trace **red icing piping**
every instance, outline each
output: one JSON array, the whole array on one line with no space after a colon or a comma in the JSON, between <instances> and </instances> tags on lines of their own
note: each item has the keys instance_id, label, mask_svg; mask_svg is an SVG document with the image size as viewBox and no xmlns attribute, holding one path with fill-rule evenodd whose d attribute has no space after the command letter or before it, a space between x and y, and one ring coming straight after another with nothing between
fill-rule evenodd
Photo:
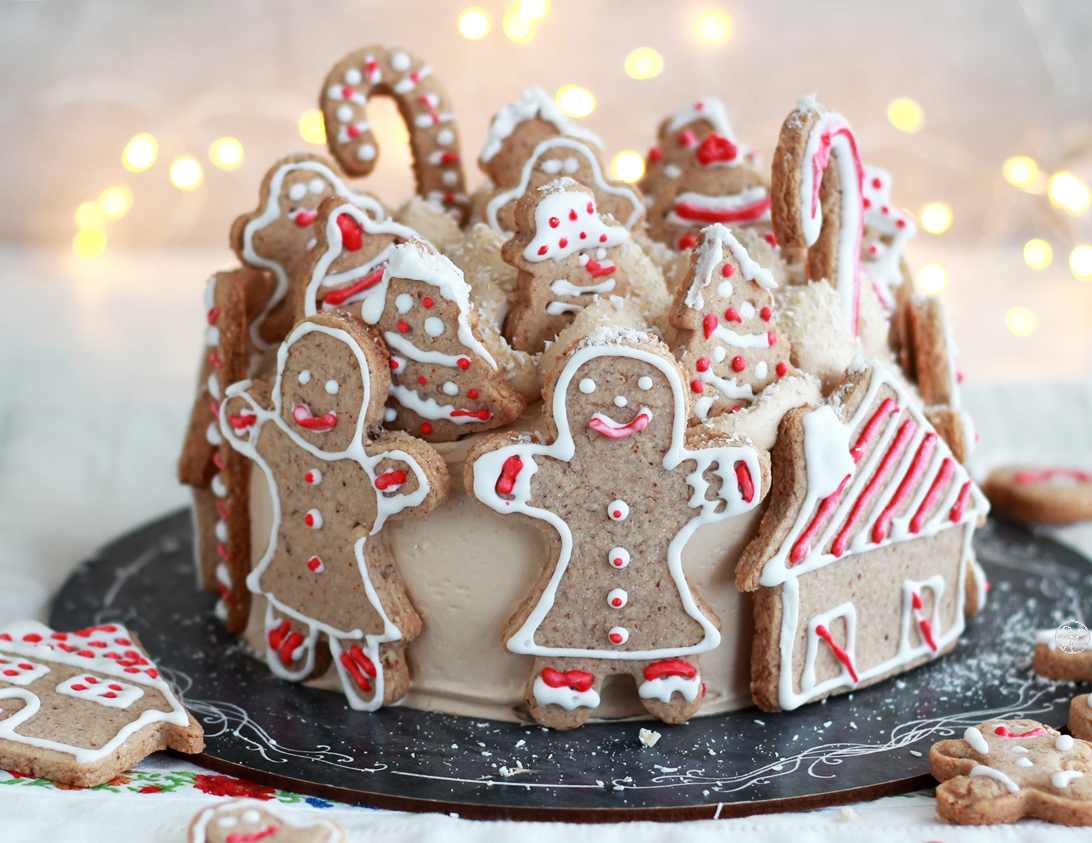
<instances>
[{"instance_id":1,"label":"red icing piping","mask_svg":"<svg viewBox=\"0 0 1092 843\"><path fill-rule=\"evenodd\" d=\"M909 469L899 486L895 495L882 512L872 528L872 541L878 544L886 538L892 517L909 495L911 489L917 485L920 480L935 449L938 437L936 433L929 433L924 438L917 451Z\"/></svg>"},{"instance_id":2,"label":"red icing piping","mask_svg":"<svg viewBox=\"0 0 1092 843\"><path fill-rule=\"evenodd\" d=\"M495 491L499 494L512 494L516 478L523 467L522 459L518 456L514 455L507 458L503 464L501 474L495 486Z\"/></svg>"},{"instance_id":3,"label":"red icing piping","mask_svg":"<svg viewBox=\"0 0 1092 843\"><path fill-rule=\"evenodd\" d=\"M829 645L838 661L844 665L849 672L854 684L860 681L852 659L846 651L835 643L830 633L824 625L821 624L816 626L816 634Z\"/></svg>"},{"instance_id":4,"label":"red icing piping","mask_svg":"<svg viewBox=\"0 0 1092 843\"><path fill-rule=\"evenodd\" d=\"M679 676L689 679L697 678L697 667L680 659L673 659L654 663L644 669L645 680L652 681L667 676Z\"/></svg>"},{"instance_id":5,"label":"red icing piping","mask_svg":"<svg viewBox=\"0 0 1092 843\"><path fill-rule=\"evenodd\" d=\"M336 413L331 412L319 417L314 417L309 407L301 404L295 407L292 414L292 419L301 427L312 432L326 432L334 428L337 423Z\"/></svg>"},{"instance_id":6,"label":"red icing piping","mask_svg":"<svg viewBox=\"0 0 1092 843\"><path fill-rule=\"evenodd\" d=\"M956 502L951 511L950 516L951 523L957 523L962 519L970 493L972 484L970 480L964 483Z\"/></svg>"},{"instance_id":7,"label":"red icing piping","mask_svg":"<svg viewBox=\"0 0 1092 843\"><path fill-rule=\"evenodd\" d=\"M794 544L791 550L789 558L790 566L797 564L809 554L811 540L837 505L852 475L847 475L833 493L823 500L812 521Z\"/></svg>"},{"instance_id":8,"label":"red icing piping","mask_svg":"<svg viewBox=\"0 0 1092 843\"><path fill-rule=\"evenodd\" d=\"M939 496L944 486L954 475L954 460L950 458L945 458L925 498L910 522L910 529L912 533L918 533L922 527L927 513Z\"/></svg>"},{"instance_id":9,"label":"red icing piping","mask_svg":"<svg viewBox=\"0 0 1092 843\"><path fill-rule=\"evenodd\" d=\"M768 196L747 205L730 209L721 209L705 208L683 202L677 203L674 208L675 214L686 221L707 224L717 223L728 224L746 222L752 222L762 217L770 210L771 200Z\"/></svg>"},{"instance_id":10,"label":"red icing piping","mask_svg":"<svg viewBox=\"0 0 1092 843\"><path fill-rule=\"evenodd\" d=\"M750 503L754 497L754 484L747 464L743 461L738 461L735 466L735 472L739 486L743 499L746 503Z\"/></svg>"},{"instance_id":11,"label":"red icing piping","mask_svg":"<svg viewBox=\"0 0 1092 843\"><path fill-rule=\"evenodd\" d=\"M888 415L900 411L893 399L889 397L884 399L880 406L866 424L858 440L850 449L850 453L855 463L859 463L869 443L875 436L883 419Z\"/></svg>"},{"instance_id":12,"label":"red icing piping","mask_svg":"<svg viewBox=\"0 0 1092 843\"><path fill-rule=\"evenodd\" d=\"M588 425L590 429L613 440L623 439L640 432L647 427L651 420L651 414L642 411L628 424L620 426L615 426L600 418L592 417Z\"/></svg>"},{"instance_id":13,"label":"red icing piping","mask_svg":"<svg viewBox=\"0 0 1092 843\"><path fill-rule=\"evenodd\" d=\"M324 307L336 307L342 305L347 300L358 293L375 286L382 278L385 269L385 265L374 270L366 276L348 287L332 291L326 294L322 301Z\"/></svg>"},{"instance_id":14,"label":"red icing piping","mask_svg":"<svg viewBox=\"0 0 1092 843\"><path fill-rule=\"evenodd\" d=\"M541 673L544 684L552 688L566 687L579 692L585 692L591 689L594 681L594 675L586 671L574 670L566 672L560 672L546 666Z\"/></svg>"}]
</instances>

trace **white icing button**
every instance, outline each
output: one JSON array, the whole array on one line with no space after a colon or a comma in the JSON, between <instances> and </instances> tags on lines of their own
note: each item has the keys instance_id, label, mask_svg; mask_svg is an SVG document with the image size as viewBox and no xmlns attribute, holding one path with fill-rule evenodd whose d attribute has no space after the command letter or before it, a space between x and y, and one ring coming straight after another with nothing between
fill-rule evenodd
<instances>
[{"instance_id":1,"label":"white icing button","mask_svg":"<svg viewBox=\"0 0 1092 843\"><path fill-rule=\"evenodd\" d=\"M402 72L408 69L410 65L410 59L407 53L401 52L397 52L391 58L391 65L393 69Z\"/></svg>"},{"instance_id":2,"label":"white icing button","mask_svg":"<svg viewBox=\"0 0 1092 843\"><path fill-rule=\"evenodd\" d=\"M206 429L206 440L211 446L218 447L223 443L222 435L216 422L211 422Z\"/></svg>"},{"instance_id":3,"label":"white icing button","mask_svg":"<svg viewBox=\"0 0 1092 843\"><path fill-rule=\"evenodd\" d=\"M625 606L628 601L628 595L625 590L618 588L610 591L607 597L607 603L612 608L619 609Z\"/></svg>"},{"instance_id":4,"label":"white icing button","mask_svg":"<svg viewBox=\"0 0 1092 843\"><path fill-rule=\"evenodd\" d=\"M324 564L318 556L312 556L307 563L309 570L315 573L320 573L324 572L325 568Z\"/></svg>"},{"instance_id":5,"label":"white icing button","mask_svg":"<svg viewBox=\"0 0 1092 843\"><path fill-rule=\"evenodd\" d=\"M1060 735L1055 742L1055 747L1057 750L1065 752L1073 748L1074 744L1074 739L1068 735Z\"/></svg>"},{"instance_id":6,"label":"white icing button","mask_svg":"<svg viewBox=\"0 0 1092 843\"><path fill-rule=\"evenodd\" d=\"M457 395L459 392L459 388L457 384L451 381L448 381L443 384L441 388L446 395L453 396Z\"/></svg>"},{"instance_id":7,"label":"white icing button","mask_svg":"<svg viewBox=\"0 0 1092 843\"><path fill-rule=\"evenodd\" d=\"M615 396L613 403L618 407L625 407L628 403L628 399L624 396Z\"/></svg>"},{"instance_id":8,"label":"white icing button","mask_svg":"<svg viewBox=\"0 0 1092 843\"><path fill-rule=\"evenodd\" d=\"M345 72L344 81L349 85L354 86L359 84L362 80L362 75L359 69L355 68L351 68Z\"/></svg>"},{"instance_id":9,"label":"white icing button","mask_svg":"<svg viewBox=\"0 0 1092 843\"><path fill-rule=\"evenodd\" d=\"M582 393L589 394L593 392L596 388L595 382L590 378L584 378L579 383L579 388Z\"/></svg>"},{"instance_id":10,"label":"white icing button","mask_svg":"<svg viewBox=\"0 0 1092 843\"><path fill-rule=\"evenodd\" d=\"M244 822L255 823L260 820L260 813L254 809L248 809L241 814L241 818Z\"/></svg>"},{"instance_id":11,"label":"white icing button","mask_svg":"<svg viewBox=\"0 0 1092 843\"><path fill-rule=\"evenodd\" d=\"M325 387L325 391L329 394L334 395L339 392L339 386L337 381L333 379L326 381Z\"/></svg>"},{"instance_id":12,"label":"white icing button","mask_svg":"<svg viewBox=\"0 0 1092 843\"><path fill-rule=\"evenodd\" d=\"M295 183L290 186L288 193L289 199L293 201L299 201L306 196L307 190L306 186L302 183Z\"/></svg>"},{"instance_id":13,"label":"white icing button","mask_svg":"<svg viewBox=\"0 0 1092 843\"><path fill-rule=\"evenodd\" d=\"M624 521L628 516L630 511L628 505L623 500L615 500L610 503L607 508L608 516L615 521Z\"/></svg>"},{"instance_id":14,"label":"white icing button","mask_svg":"<svg viewBox=\"0 0 1092 843\"><path fill-rule=\"evenodd\" d=\"M384 419L386 422L390 422L394 421L397 417L397 411L392 408L386 408L384 412Z\"/></svg>"},{"instance_id":15,"label":"white icing button","mask_svg":"<svg viewBox=\"0 0 1092 843\"><path fill-rule=\"evenodd\" d=\"M217 473L213 478L210 485L211 489L217 497L223 498L227 496L228 492L225 481L220 473Z\"/></svg>"},{"instance_id":16,"label":"white icing button","mask_svg":"<svg viewBox=\"0 0 1092 843\"><path fill-rule=\"evenodd\" d=\"M299 383L304 384L308 384L311 379L311 374L309 370L305 369L306 370L301 371L298 377Z\"/></svg>"},{"instance_id":17,"label":"white icing button","mask_svg":"<svg viewBox=\"0 0 1092 843\"><path fill-rule=\"evenodd\" d=\"M413 297L405 292L397 296L395 300L396 307L399 314L405 314L413 307Z\"/></svg>"},{"instance_id":18,"label":"white icing button","mask_svg":"<svg viewBox=\"0 0 1092 843\"><path fill-rule=\"evenodd\" d=\"M721 345L716 345L713 350L713 355L714 361L718 363L723 362L727 355L727 349Z\"/></svg>"},{"instance_id":19,"label":"white icing button","mask_svg":"<svg viewBox=\"0 0 1092 843\"><path fill-rule=\"evenodd\" d=\"M443 173L442 180L445 185L452 186L458 183L458 174L453 171L448 171Z\"/></svg>"},{"instance_id":20,"label":"white icing button","mask_svg":"<svg viewBox=\"0 0 1092 843\"><path fill-rule=\"evenodd\" d=\"M437 337L444 333L445 327L444 322L439 317L430 317L425 320L424 327L426 333L433 337Z\"/></svg>"},{"instance_id":21,"label":"white icing button","mask_svg":"<svg viewBox=\"0 0 1092 843\"><path fill-rule=\"evenodd\" d=\"M616 547L611 549L608 555L608 560L612 567L619 569L623 569L627 567L630 561L630 553L624 548L620 547Z\"/></svg>"},{"instance_id":22,"label":"white icing button","mask_svg":"<svg viewBox=\"0 0 1092 843\"><path fill-rule=\"evenodd\" d=\"M614 627L609 631L608 636L612 644L619 645L623 644L628 640L629 634L625 628L621 627Z\"/></svg>"},{"instance_id":23,"label":"white icing button","mask_svg":"<svg viewBox=\"0 0 1092 843\"><path fill-rule=\"evenodd\" d=\"M440 145L447 146L452 144L454 140L454 133L448 129L444 129L437 133L436 138L437 141Z\"/></svg>"},{"instance_id":24,"label":"white icing button","mask_svg":"<svg viewBox=\"0 0 1092 843\"><path fill-rule=\"evenodd\" d=\"M304 478L306 483L313 485L317 485L322 482L322 472L316 468L310 470L306 473Z\"/></svg>"},{"instance_id":25,"label":"white icing button","mask_svg":"<svg viewBox=\"0 0 1092 843\"><path fill-rule=\"evenodd\" d=\"M352 120L353 116L353 109L348 105L341 105L337 111L337 117L340 122L348 122Z\"/></svg>"},{"instance_id":26,"label":"white icing button","mask_svg":"<svg viewBox=\"0 0 1092 843\"><path fill-rule=\"evenodd\" d=\"M755 366L755 374L757 378L764 379L768 373L768 364L764 361L759 361Z\"/></svg>"},{"instance_id":27,"label":"white icing button","mask_svg":"<svg viewBox=\"0 0 1092 843\"><path fill-rule=\"evenodd\" d=\"M722 297L726 297L730 296L733 290L733 284L728 280L722 280L717 287L717 293Z\"/></svg>"},{"instance_id":28,"label":"white icing button","mask_svg":"<svg viewBox=\"0 0 1092 843\"><path fill-rule=\"evenodd\" d=\"M315 529L320 529L323 524L323 519L319 510L313 508L307 512L304 518L304 521L306 525Z\"/></svg>"},{"instance_id":29,"label":"white icing button","mask_svg":"<svg viewBox=\"0 0 1092 843\"><path fill-rule=\"evenodd\" d=\"M358 149L356 154L359 160L366 161L372 161L376 156L376 149L374 145L370 144L362 144Z\"/></svg>"},{"instance_id":30,"label":"white icing button","mask_svg":"<svg viewBox=\"0 0 1092 843\"><path fill-rule=\"evenodd\" d=\"M1021 757L1016 760L1015 765L1021 767L1028 767L1033 766L1034 762L1030 759L1025 757Z\"/></svg>"},{"instance_id":31,"label":"white icing button","mask_svg":"<svg viewBox=\"0 0 1092 843\"><path fill-rule=\"evenodd\" d=\"M209 377L207 384L207 388L210 394L214 399L219 400L221 397L219 378L214 371Z\"/></svg>"},{"instance_id":32,"label":"white icing button","mask_svg":"<svg viewBox=\"0 0 1092 843\"><path fill-rule=\"evenodd\" d=\"M653 384L652 378L648 376L642 376L638 381L639 388L643 390L647 390L651 388Z\"/></svg>"},{"instance_id":33,"label":"white icing button","mask_svg":"<svg viewBox=\"0 0 1092 843\"><path fill-rule=\"evenodd\" d=\"M228 528L226 522L222 520L218 520L214 528L215 536L219 542L227 542L229 537Z\"/></svg>"},{"instance_id":34,"label":"white icing button","mask_svg":"<svg viewBox=\"0 0 1092 843\"><path fill-rule=\"evenodd\" d=\"M326 182L320 178L314 178L309 182L308 187L310 192L317 195L323 193L326 188Z\"/></svg>"},{"instance_id":35,"label":"white icing button","mask_svg":"<svg viewBox=\"0 0 1092 843\"><path fill-rule=\"evenodd\" d=\"M744 302L739 309L740 314L743 318L748 319L752 318L755 314L755 306L750 302Z\"/></svg>"}]
</instances>

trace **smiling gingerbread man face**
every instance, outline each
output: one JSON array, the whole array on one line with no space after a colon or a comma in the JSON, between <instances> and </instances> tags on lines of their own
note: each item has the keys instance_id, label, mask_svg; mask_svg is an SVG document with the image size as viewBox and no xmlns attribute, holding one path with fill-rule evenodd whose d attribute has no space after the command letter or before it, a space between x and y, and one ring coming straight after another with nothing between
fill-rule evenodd
<instances>
[{"instance_id":1,"label":"smiling gingerbread man face","mask_svg":"<svg viewBox=\"0 0 1092 843\"><path fill-rule=\"evenodd\" d=\"M304 843L344 843L344 833L340 826L324 818L316 818L309 820L287 821L274 812L267 804L253 799L241 799L206 809L197 816L191 826L190 843Z\"/></svg>"}]
</instances>

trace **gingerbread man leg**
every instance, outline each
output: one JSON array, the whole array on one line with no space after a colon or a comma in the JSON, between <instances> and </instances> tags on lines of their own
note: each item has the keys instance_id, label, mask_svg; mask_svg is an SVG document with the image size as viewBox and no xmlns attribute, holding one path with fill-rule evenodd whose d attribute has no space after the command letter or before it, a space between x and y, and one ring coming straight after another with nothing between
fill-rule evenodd
<instances>
[{"instance_id":1,"label":"gingerbread man leg","mask_svg":"<svg viewBox=\"0 0 1092 843\"><path fill-rule=\"evenodd\" d=\"M318 633L317 628L291 617L280 615L271 604L267 610L265 620L265 632L267 648L267 662L271 670L280 677L294 681L301 681L314 674L316 666L316 644Z\"/></svg>"},{"instance_id":2,"label":"gingerbread man leg","mask_svg":"<svg viewBox=\"0 0 1092 843\"><path fill-rule=\"evenodd\" d=\"M648 662L638 662L633 665L632 674L638 686L638 693L642 703L649 713L666 723L682 723L694 715L701 706L705 693L705 686L700 673L699 659L696 655Z\"/></svg>"},{"instance_id":3,"label":"gingerbread man leg","mask_svg":"<svg viewBox=\"0 0 1092 843\"><path fill-rule=\"evenodd\" d=\"M535 657L526 692L526 698L532 718L541 725L557 729L569 729L578 727L586 721L600 704L600 690L606 674L602 660L589 658L569 658Z\"/></svg>"},{"instance_id":4,"label":"gingerbread man leg","mask_svg":"<svg viewBox=\"0 0 1092 843\"><path fill-rule=\"evenodd\" d=\"M373 644L364 639L332 639L330 643L331 653L350 706L358 710L373 710L401 699L409 689L410 676L405 654L406 642L402 641Z\"/></svg>"}]
</instances>

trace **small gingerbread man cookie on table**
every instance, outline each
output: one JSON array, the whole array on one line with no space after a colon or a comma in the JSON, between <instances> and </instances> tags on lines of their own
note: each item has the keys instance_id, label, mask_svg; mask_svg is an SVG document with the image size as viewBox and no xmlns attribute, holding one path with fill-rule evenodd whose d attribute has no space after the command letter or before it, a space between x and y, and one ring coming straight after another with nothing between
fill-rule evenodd
<instances>
[{"instance_id":1,"label":"small gingerbread man cookie on table","mask_svg":"<svg viewBox=\"0 0 1092 843\"><path fill-rule=\"evenodd\" d=\"M949 822L971 825L1010 823L1028 817L1066 825L1092 825L1092 745L1032 720L991 720L965 730L962 740L945 740L934 744L930 751L931 774L941 782L936 791L938 815Z\"/></svg>"},{"instance_id":2,"label":"small gingerbread man cookie on table","mask_svg":"<svg viewBox=\"0 0 1092 843\"><path fill-rule=\"evenodd\" d=\"M370 711L401 698L410 684L404 648L420 632L421 622L406 593L381 532L387 519L421 515L445 500L449 481L442 458L427 444L404 433L386 431L380 426L389 385L388 362L374 335L359 320L336 310L299 321L278 351L276 382L271 387L246 381L231 386L221 406L221 431L232 446L259 464L269 485L274 510L268 548L247 580L249 588L269 600L266 620L267 661L272 671L283 678L303 681L316 670L316 639L324 634L350 706Z\"/></svg>"},{"instance_id":3,"label":"small gingerbread man cookie on table","mask_svg":"<svg viewBox=\"0 0 1092 843\"><path fill-rule=\"evenodd\" d=\"M543 529L553 557L536 586L507 624L504 636L508 651L535 657L525 693L531 716L542 725L560 729L575 728L595 712L604 679L610 675L632 675L644 708L665 722L683 722L697 711L704 697L699 657L720 644L719 620L689 584L682 567L682 549L698 526L729 518L756 507L770 485L768 457L743 441L713 436L687 437L689 393L683 375L666 346L648 334L630 329L605 328L576 343L560 360L546 383L544 411L550 441L546 445L526 435L498 435L484 439L468 455L464 477L469 493L500 514L518 514Z\"/></svg>"},{"instance_id":4,"label":"small gingerbread man cookie on table","mask_svg":"<svg viewBox=\"0 0 1092 843\"><path fill-rule=\"evenodd\" d=\"M336 823L323 817L304 818L292 815L288 818L271 804L257 799L236 799L203 809L193 820L189 828L188 843L309 843L346 843L345 831Z\"/></svg>"}]
</instances>

